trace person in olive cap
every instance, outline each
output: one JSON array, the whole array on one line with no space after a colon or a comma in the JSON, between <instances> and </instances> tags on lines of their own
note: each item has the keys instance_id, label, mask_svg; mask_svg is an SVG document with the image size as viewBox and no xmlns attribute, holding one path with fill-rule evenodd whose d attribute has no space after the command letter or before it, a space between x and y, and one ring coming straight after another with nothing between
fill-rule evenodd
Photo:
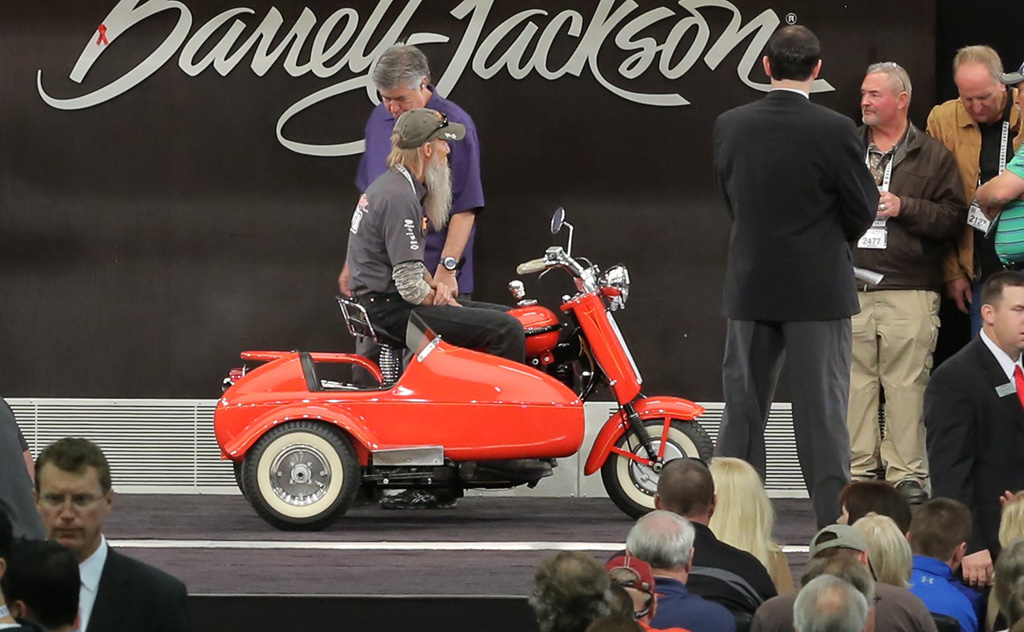
<instances>
[{"instance_id":1,"label":"person in olive cap","mask_svg":"<svg viewBox=\"0 0 1024 632\"><path fill-rule=\"evenodd\" d=\"M836 575L845 579L849 569L843 569L850 564L862 565L873 577L867 543L862 534L851 526L835 524L824 527L812 538L809 549L809 561L801 582L806 585L811 579L823 573ZM877 581L874 585L874 628L876 632L936 632L935 622L924 604L906 589ZM794 628L794 604L797 598L797 594L786 594L769 599L756 611L751 628L751 632L791 632Z\"/></svg>"},{"instance_id":2,"label":"person in olive cap","mask_svg":"<svg viewBox=\"0 0 1024 632\"><path fill-rule=\"evenodd\" d=\"M491 353L509 360L524 362L525 336L521 323L502 306L456 299L450 286L433 278L423 262L428 225L440 230L448 221L452 195L451 176L447 160L449 142L462 140L467 130L435 110L420 108L403 113L394 126L387 170L370 185L360 199L351 219L347 259L353 298L364 307L375 330L396 341L404 341L410 315L414 313L447 343ZM530 482L552 474L550 462L534 460L479 462L475 471L521 482ZM411 490L408 495L386 497L381 503L388 508L453 506L454 498L443 502L424 490Z\"/></svg>"},{"instance_id":3,"label":"person in olive cap","mask_svg":"<svg viewBox=\"0 0 1024 632\"><path fill-rule=\"evenodd\" d=\"M388 157L389 169L372 183L361 198L352 216L347 260L351 273L351 286L354 298L366 309L373 325L396 340L404 340L409 315L414 312L435 332L451 344L484 350L495 355L520 362L524 361L525 341L522 325L501 306L469 301L458 302L447 284L437 282L423 264L424 241L428 226L443 227L448 221L451 202L451 178L447 160L449 142L461 140L466 132L463 125L450 122L440 113L426 108L409 110L399 118L392 135L392 150Z\"/></svg>"}]
</instances>

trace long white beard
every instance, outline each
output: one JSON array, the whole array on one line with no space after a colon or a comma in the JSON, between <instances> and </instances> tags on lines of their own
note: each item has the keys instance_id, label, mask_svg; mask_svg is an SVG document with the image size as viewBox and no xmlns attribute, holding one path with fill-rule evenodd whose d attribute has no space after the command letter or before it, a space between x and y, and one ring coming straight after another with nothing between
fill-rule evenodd
<instances>
[{"instance_id":1,"label":"long white beard","mask_svg":"<svg viewBox=\"0 0 1024 632\"><path fill-rule=\"evenodd\" d=\"M452 203L452 189L451 172L446 160L444 160L438 152L430 160L425 171L425 184L428 191L424 201L424 210L435 231L439 231L447 225Z\"/></svg>"}]
</instances>

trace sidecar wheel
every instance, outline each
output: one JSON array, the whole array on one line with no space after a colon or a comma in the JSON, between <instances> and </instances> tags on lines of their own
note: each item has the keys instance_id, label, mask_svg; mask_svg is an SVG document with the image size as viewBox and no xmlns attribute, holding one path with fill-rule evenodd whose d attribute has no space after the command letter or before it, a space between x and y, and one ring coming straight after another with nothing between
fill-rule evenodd
<instances>
[{"instance_id":1,"label":"sidecar wheel","mask_svg":"<svg viewBox=\"0 0 1024 632\"><path fill-rule=\"evenodd\" d=\"M242 481L249 500L258 514L271 525L283 530L320 530L331 524L352 506L360 484L360 466L355 451L347 437L337 429L324 423L304 421L297 421L281 425L267 432L247 453L242 469Z\"/></svg>"},{"instance_id":2,"label":"sidecar wheel","mask_svg":"<svg viewBox=\"0 0 1024 632\"><path fill-rule=\"evenodd\" d=\"M611 452L601 469L603 484L609 496L622 511L634 518L638 518L654 509L654 502L659 476L652 468ZM673 419L668 430L664 456L665 463L676 458L691 457L710 462L713 452L713 442L698 422ZM627 452L646 456L646 452L635 433L630 429L616 442L616 447ZM655 451L660 450L664 418L642 420L651 436Z\"/></svg>"}]
</instances>

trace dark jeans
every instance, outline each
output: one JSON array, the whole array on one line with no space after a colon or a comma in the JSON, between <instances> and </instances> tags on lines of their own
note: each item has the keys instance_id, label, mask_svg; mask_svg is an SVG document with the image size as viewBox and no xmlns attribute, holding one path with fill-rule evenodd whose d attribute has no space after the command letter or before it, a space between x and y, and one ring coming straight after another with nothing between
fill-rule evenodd
<instances>
[{"instance_id":1,"label":"dark jeans","mask_svg":"<svg viewBox=\"0 0 1024 632\"><path fill-rule=\"evenodd\" d=\"M444 340L454 345L479 350L522 363L525 358L525 335L520 322L508 313L505 306L459 299L461 307L447 306L414 306L403 300L399 294L367 294L356 299L365 308L374 327L404 345L409 316L413 311L436 333Z\"/></svg>"}]
</instances>

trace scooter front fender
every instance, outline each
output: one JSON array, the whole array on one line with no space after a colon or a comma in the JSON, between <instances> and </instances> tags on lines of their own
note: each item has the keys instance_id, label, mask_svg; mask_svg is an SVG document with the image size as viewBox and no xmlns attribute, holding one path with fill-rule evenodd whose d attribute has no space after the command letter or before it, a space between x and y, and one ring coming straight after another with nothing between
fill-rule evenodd
<instances>
[{"instance_id":1,"label":"scooter front fender","mask_svg":"<svg viewBox=\"0 0 1024 632\"><path fill-rule=\"evenodd\" d=\"M695 420L705 411L704 407L688 400L672 397L650 397L633 402L634 409L641 419L671 418L685 420ZM590 475L600 470L614 445L629 428L629 424L625 411L621 409L607 420L597 436L585 465L584 474Z\"/></svg>"}]
</instances>

